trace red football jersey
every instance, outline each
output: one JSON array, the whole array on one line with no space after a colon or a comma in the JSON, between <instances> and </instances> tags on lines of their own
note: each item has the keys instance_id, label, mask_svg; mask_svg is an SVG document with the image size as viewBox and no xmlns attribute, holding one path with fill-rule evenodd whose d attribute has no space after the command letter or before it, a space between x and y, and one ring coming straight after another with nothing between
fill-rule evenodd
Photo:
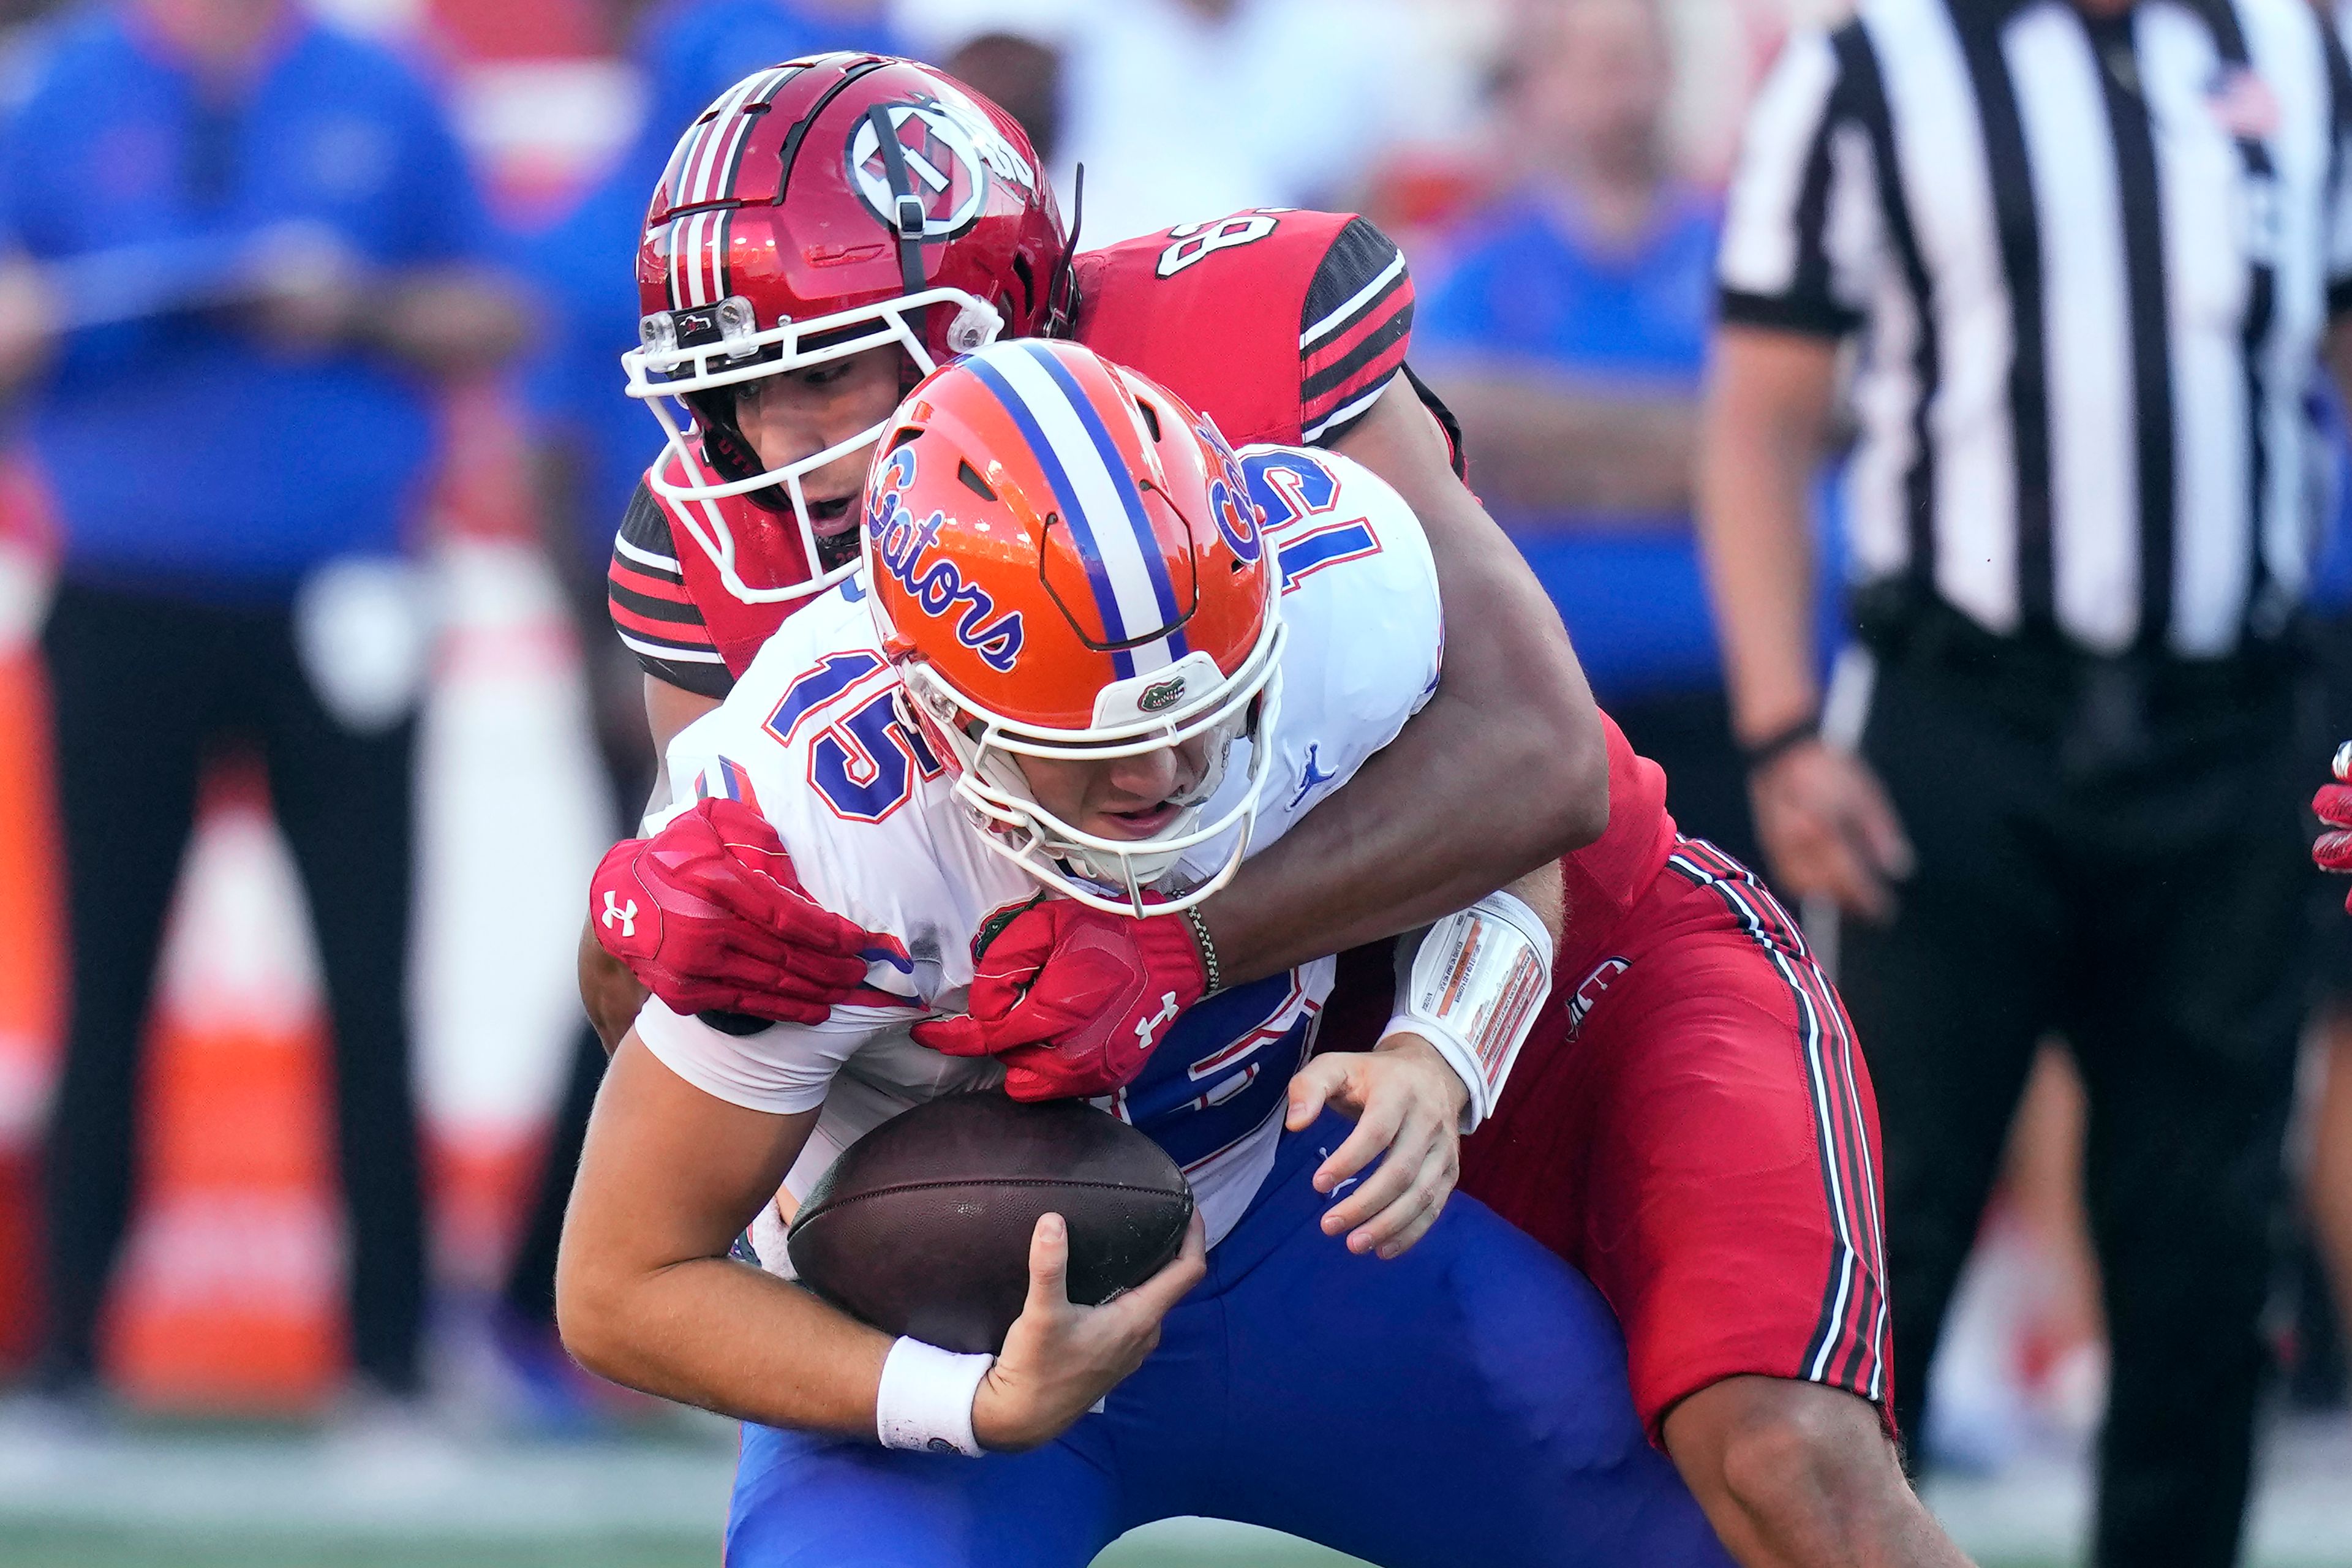
<instances>
[{"instance_id":1,"label":"red football jersey","mask_svg":"<svg viewBox=\"0 0 2352 1568\"><path fill-rule=\"evenodd\" d=\"M1554 984L1572 984L1601 958L1622 916L1650 890L1674 850L1678 830L1666 809L1666 775L1657 763L1635 752L1619 727L1603 711L1601 718L1609 756L1609 824L1599 839L1563 858L1565 905L1569 918L1553 971Z\"/></svg>"},{"instance_id":2,"label":"red football jersey","mask_svg":"<svg viewBox=\"0 0 2352 1568\"><path fill-rule=\"evenodd\" d=\"M1349 430L1404 363L1413 313L1413 285L1402 251L1370 221L1353 215L1278 209L1244 212L1087 252L1076 259L1081 299L1076 341L1161 383L1209 416L1233 444L1329 445ZM608 581L614 627L650 675L688 690L721 698L769 636L802 600L748 605L731 595L673 507L722 506L738 545L800 553L790 522L740 499L711 503L671 503L641 484L621 524Z\"/></svg>"}]
</instances>

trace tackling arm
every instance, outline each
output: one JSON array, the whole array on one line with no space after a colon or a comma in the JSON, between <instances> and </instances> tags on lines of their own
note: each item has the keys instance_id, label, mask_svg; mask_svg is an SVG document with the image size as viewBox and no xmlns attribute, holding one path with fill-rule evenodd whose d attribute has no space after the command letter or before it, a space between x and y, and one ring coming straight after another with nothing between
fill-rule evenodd
<instances>
[{"instance_id":1,"label":"tackling arm","mask_svg":"<svg viewBox=\"0 0 2352 1568\"><path fill-rule=\"evenodd\" d=\"M1444 677L1434 696L1384 750L1272 847L1245 863L1230 886L1202 906L1226 985L1255 978L1431 921L1598 837L1608 823L1607 753L1597 710L1558 616L1517 551L1452 471L1442 431L1406 387L1395 384L1335 448L1386 479L1420 518L1436 566L1447 627ZM1511 791L1512 811L1467 811L1466 804L1500 787Z\"/></svg>"},{"instance_id":2,"label":"tackling arm","mask_svg":"<svg viewBox=\"0 0 2352 1568\"><path fill-rule=\"evenodd\" d=\"M1503 890L1518 902L1516 911L1496 911L1497 894L1423 933L1413 952L1400 953L1400 1011L1372 1051L1321 1052L1291 1081L1286 1125L1302 1131L1328 1103L1356 1119L1359 1126L1319 1166L1313 1180L1318 1191L1336 1194L1377 1156L1381 1165L1327 1210L1321 1223L1326 1235L1346 1234L1349 1249L1392 1259L1415 1244L1439 1216L1458 1176L1460 1139L1494 1104L1547 988L1549 958L1563 929L1564 892L1560 865L1550 860ZM1444 990L1462 994L1460 1006L1440 1006L1427 1018L1413 1016L1412 979L1419 952L1433 942L1460 960ZM1535 952L1509 930L1493 929L1465 944L1460 923L1499 916L1514 923L1530 914L1549 946ZM1461 949L1488 948L1485 963Z\"/></svg>"}]
</instances>

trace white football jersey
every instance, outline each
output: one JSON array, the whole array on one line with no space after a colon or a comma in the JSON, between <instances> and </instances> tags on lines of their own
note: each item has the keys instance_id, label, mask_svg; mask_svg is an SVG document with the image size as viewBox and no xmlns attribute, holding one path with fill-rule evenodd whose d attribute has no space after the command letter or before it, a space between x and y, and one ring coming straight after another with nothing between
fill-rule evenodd
<instances>
[{"instance_id":1,"label":"white football jersey","mask_svg":"<svg viewBox=\"0 0 2352 1568\"><path fill-rule=\"evenodd\" d=\"M1036 895L1040 885L985 845L939 761L893 709L899 683L881 651L860 578L851 578L793 616L771 638L721 706L677 736L667 762L683 799L724 795L751 805L773 825L814 900L876 934L866 993L817 1026L780 1024L738 1037L649 999L635 1026L645 1045L682 1079L730 1103L781 1114L825 1108L786 1185L798 1197L854 1139L919 1100L994 1083L1002 1072L991 1060L944 1057L913 1043L912 1022L962 1008L973 971L971 942L991 912ZM1363 468L1329 452L1259 446L1241 454L1281 576L1280 611L1289 627L1273 742L1279 753L1265 776L1248 850L1261 850L1388 742L1435 689L1442 652L1442 617L1433 566L1418 521L1391 489ZM1305 1057L1335 968L1328 957L1286 973L1219 993L1182 1016L1136 1081L1100 1103L1159 1141L1187 1172L1214 1245L1240 1217L1272 1163L1288 1080ZM1242 741L1204 816L1213 820L1248 784ZM752 1236L769 1267L782 1264L772 1208ZM1192 851L1205 869L1230 854L1230 837Z\"/></svg>"}]
</instances>

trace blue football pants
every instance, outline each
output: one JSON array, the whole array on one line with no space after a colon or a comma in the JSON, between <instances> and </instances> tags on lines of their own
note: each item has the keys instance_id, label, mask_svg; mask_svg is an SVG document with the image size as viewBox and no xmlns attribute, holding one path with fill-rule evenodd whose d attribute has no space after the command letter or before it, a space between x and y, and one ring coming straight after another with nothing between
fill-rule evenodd
<instances>
[{"instance_id":1,"label":"blue football pants","mask_svg":"<svg viewBox=\"0 0 2352 1568\"><path fill-rule=\"evenodd\" d=\"M1161 1344L1137 1373L1055 1442L1027 1453L971 1460L746 1425L728 1533L730 1568L1081 1568L1119 1534L1154 1520L1194 1513L1273 1527L1393 1568L1460 1565L1721 1568L1730 1563L1671 1464L1648 1444L1630 1400L1623 1342L1603 1300L1580 1275L1475 1201L1458 1194L1416 1247L1391 1262L1352 1255L1318 1225L1327 1204L1309 1178L1349 1125L1332 1115L1286 1137L1253 1208L1210 1257L1208 1278L1166 1317Z\"/></svg>"}]
</instances>

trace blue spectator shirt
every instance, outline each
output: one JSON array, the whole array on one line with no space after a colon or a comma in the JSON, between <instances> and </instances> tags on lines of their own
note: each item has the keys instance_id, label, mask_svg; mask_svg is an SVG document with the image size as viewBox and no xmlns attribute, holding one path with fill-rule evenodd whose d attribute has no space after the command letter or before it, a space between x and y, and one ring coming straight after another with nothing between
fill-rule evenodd
<instances>
[{"instance_id":1,"label":"blue spectator shirt","mask_svg":"<svg viewBox=\"0 0 2352 1568\"><path fill-rule=\"evenodd\" d=\"M551 331L528 378L528 398L539 417L567 431L586 464L581 493L585 551L600 572L610 553L612 534L637 482L659 448L661 434L647 411L625 395L619 356L637 342L638 300L634 269L647 202L679 133L726 89L755 69L800 56L839 49L898 55L903 47L878 16L860 23L774 0L675 0L658 9L639 29L634 52L646 79L647 113L633 143L564 216L526 244L524 262L551 308Z\"/></svg>"},{"instance_id":2,"label":"blue spectator shirt","mask_svg":"<svg viewBox=\"0 0 2352 1568\"><path fill-rule=\"evenodd\" d=\"M1646 235L1615 247L1586 231L1561 198L1520 193L1475 219L1436 287L1423 296L1415 324L1415 353L1433 363L1449 354L1556 372L1582 387L1696 396L1714 300L1714 266L1719 219L1715 205L1687 191L1668 191ZM1689 516L1518 515L1498 512L1560 610L1590 678L1604 699L1718 687L1722 676ZM1477 452L1474 432L1468 455L1475 485Z\"/></svg>"},{"instance_id":3,"label":"blue spectator shirt","mask_svg":"<svg viewBox=\"0 0 2352 1568\"><path fill-rule=\"evenodd\" d=\"M258 81L239 101L209 108L167 47L115 7L74 15L47 28L18 68L19 89L0 119L0 248L20 247L70 274L95 254L134 246L146 253L132 271L184 278L216 271L264 228L291 220L323 226L373 266L394 268L470 258L487 248L488 226L472 176L434 97L417 75L383 48L299 17L289 21ZM53 374L28 395L25 434L58 504L66 573L76 579L227 602L282 598L311 566L338 554L394 552L430 478L436 451L434 394L426 381L357 351L297 358L199 309L71 331Z\"/></svg>"}]
</instances>

